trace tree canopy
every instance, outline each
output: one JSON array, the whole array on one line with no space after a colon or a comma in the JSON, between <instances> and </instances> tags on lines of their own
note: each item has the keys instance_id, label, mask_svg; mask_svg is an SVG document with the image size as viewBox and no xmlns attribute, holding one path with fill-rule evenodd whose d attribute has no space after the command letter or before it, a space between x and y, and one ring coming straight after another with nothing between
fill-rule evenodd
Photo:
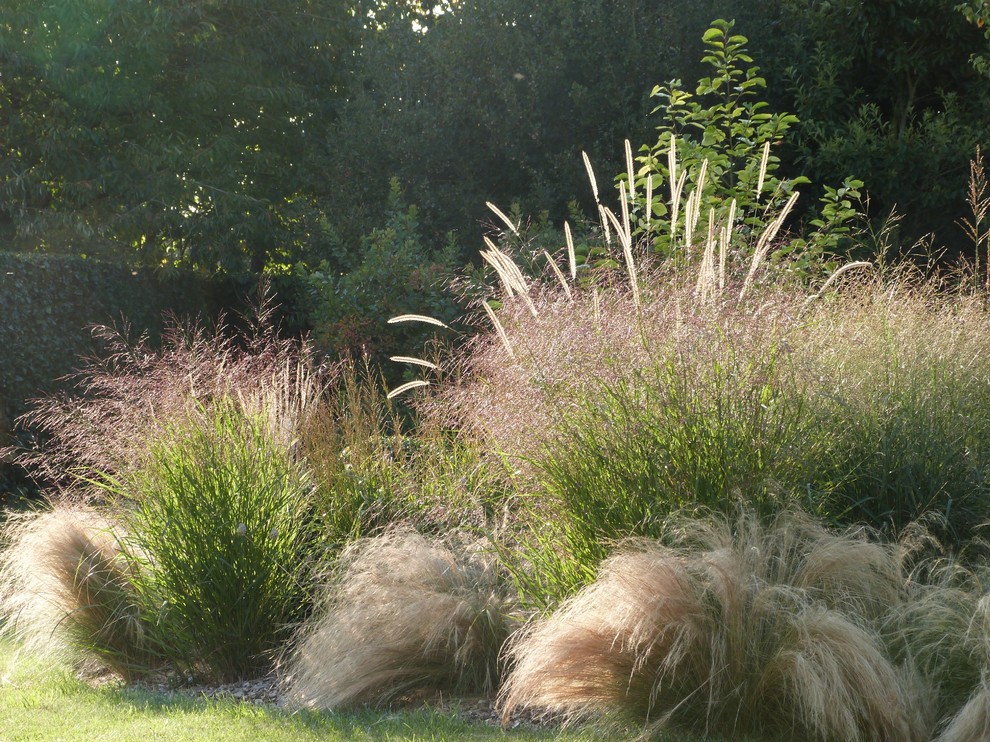
<instances>
[{"instance_id":1,"label":"tree canopy","mask_svg":"<svg viewBox=\"0 0 990 742\"><path fill-rule=\"evenodd\" d=\"M273 263L286 262L319 235L322 152L343 91L355 22L353 11L343 0L289 0L275 5L257 0L10 0L0 21L0 209L7 240L15 246L57 252L105 254L156 264L259 271Z\"/></svg>"},{"instance_id":2,"label":"tree canopy","mask_svg":"<svg viewBox=\"0 0 990 742\"><path fill-rule=\"evenodd\" d=\"M528 2L521 0L290 0L274 5L256 0L8 0L0 25L0 233L7 249L111 256L128 262L238 273L285 272L298 263L340 274L360 266L368 237L386 223L392 177L417 211L428 253L448 249L453 230L465 256L473 255L492 201L557 223L575 209L592 207L580 154L587 150L605 178L622 169L622 140L648 141L657 124L649 91L676 79L697 80L701 36L713 18L735 19L768 81L767 95L776 108L797 114L779 154L785 170L823 184L852 176L863 181L876 216L895 206L906 214L906 243L933 227L949 243L963 203L966 162L985 139L990 103L990 77L978 71L987 51L985 5L951 0L902 0L874 3L779 0L757 4L726 0L604 0Z\"/></svg>"}]
</instances>

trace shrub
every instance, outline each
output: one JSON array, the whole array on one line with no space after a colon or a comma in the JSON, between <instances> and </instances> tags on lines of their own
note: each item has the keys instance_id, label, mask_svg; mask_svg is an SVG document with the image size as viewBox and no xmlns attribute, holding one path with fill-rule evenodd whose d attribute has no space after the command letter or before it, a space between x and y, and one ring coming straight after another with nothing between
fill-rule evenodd
<instances>
[{"instance_id":1,"label":"shrub","mask_svg":"<svg viewBox=\"0 0 990 742\"><path fill-rule=\"evenodd\" d=\"M931 285L900 279L845 292L811 311L789 336L795 360L803 366L805 390L813 393L809 416L820 426L815 508L836 521L865 521L896 533L927 512L941 515L940 534L950 548L962 546L988 518L990 458L990 394L987 338L990 320L980 296L936 293Z\"/></svg>"},{"instance_id":2,"label":"shrub","mask_svg":"<svg viewBox=\"0 0 990 742\"><path fill-rule=\"evenodd\" d=\"M347 266L347 272L342 273L326 261L314 270L298 269L307 294L305 310L308 316L314 344L323 354L367 356L382 365L389 354L407 350L411 345L422 343L431 335L420 326L387 324L388 318L415 310L450 322L456 313L456 304L443 290L455 264L458 248L451 238L443 249L432 254L420 230L416 206L404 206L398 182L393 178L385 224L362 239L357 253L362 256L359 263ZM395 369L384 368L390 373Z\"/></svg>"},{"instance_id":3,"label":"shrub","mask_svg":"<svg viewBox=\"0 0 990 742\"><path fill-rule=\"evenodd\" d=\"M295 705L332 709L359 704L384 704L434 689L464 694L493 694L500 677L499 652L512 627L511 604L496 565L478 548L431 542L413 532L398 531L356 542L341 556L340 577L329 589L326 611L305 628L287 666L287 695Z\"/></svg>"}]
</instances>

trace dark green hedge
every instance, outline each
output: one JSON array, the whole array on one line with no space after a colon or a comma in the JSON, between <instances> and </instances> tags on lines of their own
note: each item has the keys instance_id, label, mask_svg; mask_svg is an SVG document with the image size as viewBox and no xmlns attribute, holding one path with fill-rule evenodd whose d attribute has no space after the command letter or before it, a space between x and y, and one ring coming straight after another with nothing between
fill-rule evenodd
<instances>
[{"instance_id":1,"label":"dark green hedge","mask_svg":"<svg viewBox=\"0 0 990 742\"><path fill-rule=\"evenodd\" d=\"M161 330L163 313L170 310L178 315L213 314L215 290L211 283L195 275L182 273L159 275L151 271L135 271L123 264L74 257L0 252L0 420L24 411L27 400L57 388L59 379L77 368L80 358L99 350L88 328L97 324L120 323L123 317L138 332L149 331L154 338Z\"/></svg>"}]
</instances>

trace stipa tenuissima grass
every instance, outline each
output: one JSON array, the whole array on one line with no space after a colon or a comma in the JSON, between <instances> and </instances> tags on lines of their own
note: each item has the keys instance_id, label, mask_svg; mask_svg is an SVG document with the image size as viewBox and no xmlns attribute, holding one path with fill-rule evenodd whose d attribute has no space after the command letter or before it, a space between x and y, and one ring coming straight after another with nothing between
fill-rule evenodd
<instances>
[{"instance_id":1,"label":"stipa tenuissima grass","mask_svg":"<svg viewBox=\"0 0 990 742\"><path fill-rule=\"evenodd\" d=\"M470 694L493 694L499 683L499 652L513 625L511 602L494 562L481 551L462 545L432 543L414 532L400 531L356 542L342 554L341 577L330 589L327 610L306 629L286 667L286 695L292 703L309 707L331 709L362 704L382 705L426 691L441 690Z\"/></svg>"},{"instance_id":2,"label":"stipa tenuissima grass","mask_svg":"<svg viewBox=\"0 0 990 742\"><path fill-rule=\"evenodd\" d=\"M60 505L54 509L9 516L3 530L4 540L8 545L0 557L0 612L6 619L5 630L34 652L63 654L75 659L90 659L127 677L147 671L152 664L152 656L142 617L133 602L132 567L122 550L120 529L100 513L88 507Z\"/></svg>"},{"instance_id":3,"label":"stipa tenuissima grass","mask_svg":"<svg viewBox=\"0 0 990 742\"><path fill-rule=\"evenodd\" d=\"M785 516L765 529L749 515L732 521L689 522L669 546L657 541L632 542L603 564L599 577L556 612L514 637L508 654L514 668L500 696L505 715L522 706L558 713L572 720L620 716L653 729L684 726L702 734L793 734L794 738L832 740L923 740L931 728L931 714L915 673L889 661L873 620L899 595L902 570L892 549L872 543L861 534L832 534L799 517Z\"/></svg>"}]
</instances>

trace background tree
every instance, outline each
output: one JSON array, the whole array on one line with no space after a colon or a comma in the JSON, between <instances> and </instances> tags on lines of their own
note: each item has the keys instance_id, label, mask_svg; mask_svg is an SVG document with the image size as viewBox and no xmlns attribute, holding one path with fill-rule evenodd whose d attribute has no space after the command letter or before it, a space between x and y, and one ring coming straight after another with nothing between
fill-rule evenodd
<instances>
[{"instance_id":1,"label":"background tree","mask_svg":"<svg viewBox=\"0 0 990 742\"><path fill-rule=\"evenodd\" d=\"M148 263L257 271L289 260L320 240L322 208L320 171L328 141L325 133L343 93L344 69L356 20L344 0L291 0L276 6L256 0L55 0L43 3L10 0L0 23L0 206L8 247L109 255Z\"/></svg>"},{"instance_id":2,"label":"background tree","mask_svg":"<svg viewBox=\"0 0 990 742\"><path fill-rule=\"evenodd\" d=\"M886 2L779 0L766 6L767 21L749 30L755 56L763 61L771 93L779 97L779 105L795 113L802 122L789 132L790 151L782 156L792 161L815 183L839 182L849 174L865 182L873 217L882 218L894 207L905 217L901 224L900 249L907 250L926 233L935 232L934 245L960 250L965 239L955 222L965 211L965 186L969 163L979 143L986 147L990 112L990 80L977 74L969 58L987 47L979 28L967 23L954 0L894 0Z\"/></svg>"},{"instance_id":3,"label":"background tree","mask_svg":"<svg viewBox=\"0 0 990 742\"><path fill-rule=\"evenodd\" d=\"M726 2L607 0L527 2L520 0L461 0L439 14L419 14L413 27L408 4L374 3L377 24L366 27L347 100L332 135L338 144L332 180L337 189L333 198L348 221L337 226L345 244L351 244L379 223L387 202L389 176L397 176L409 199L420 207L421 225L437 246L447 243L444 234L452 229L462 236L466 254L475 255L482 224L492 220L484 201L493 201L506 208L518 201L524 214L547 212L559 224L573 198L593 205L580 153L587 150L602 173L619 169L623 138L644 139L652 127L646 116L653 106L648 96L656 81L691 75L697 64L698 39Z\"/></svg>"}]
</instances>

